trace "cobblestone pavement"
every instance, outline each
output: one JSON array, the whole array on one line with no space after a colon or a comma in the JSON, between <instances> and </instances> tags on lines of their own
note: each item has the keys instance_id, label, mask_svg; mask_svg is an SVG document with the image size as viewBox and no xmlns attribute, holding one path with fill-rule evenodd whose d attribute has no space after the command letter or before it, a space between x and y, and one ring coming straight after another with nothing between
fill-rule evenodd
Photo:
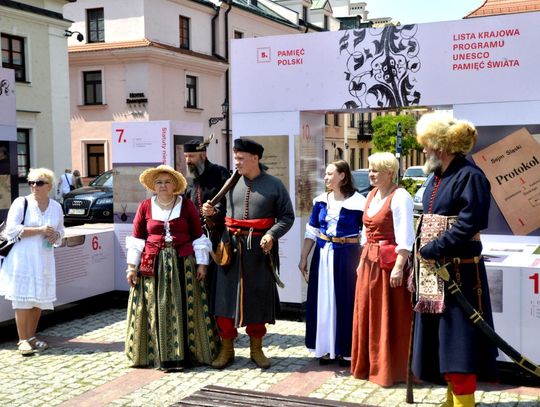
<instances>
[{"instance_id":1,"label":"cobblestone pavement","mask_svg":"<svg viewBox=\"0 0 540 407\"><path fill-rule=\"evenodd\" d=\"M125 327L125 310L113 309L56 325L40 332L41 337L49 341L50 349L30 357L23 357L17 353L14 341L0 343L0 406L116 406L167 406L210 384L240 389L264 391L285 395L304 396L380 406L409 406L405 401L405 389L403 385L388 389L351 377L346 369L335 366L319 366L303 345L304 323L281 320L270 326L264 344L266 353L273 361L272 367L265 371L255 368L249 357L249 340L243 333L235 344L237 356L234 365L220 372L207 367L197 368L177 373L166 373L151 369L131 369L123 353L123 338ZM540 406L540 388L515 387L499 385L481 385L475 396L479 406L523 406L527 407ZM414 394L417 407L435 407L445 399L445 387L424 384L416 386Z\"/></svg>"}]
</instances>

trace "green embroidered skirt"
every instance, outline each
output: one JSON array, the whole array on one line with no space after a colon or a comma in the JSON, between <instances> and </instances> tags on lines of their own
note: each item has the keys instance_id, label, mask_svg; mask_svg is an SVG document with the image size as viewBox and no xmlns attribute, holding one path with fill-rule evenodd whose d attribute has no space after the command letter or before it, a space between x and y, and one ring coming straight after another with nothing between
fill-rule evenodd
<instances>
[{"instance_id":1,"label":"green embroidered skirt","mask_svg":"<svg viewBox=\"0 0 540 407\"><path fill-rule=\"evenodd\" d=\"M133 366L142 367L147 366L164 369L181 368L211 363L217 354L219 341L214 318L210 316L204 281L196 281L196 265L193 255L179 259L175 249L168 246L159 252L157 269L153 277L139 276L136 286L131 288L129 297L127 313L127 326L125 350L127 356Z\"/></svg>"}]
</instances>

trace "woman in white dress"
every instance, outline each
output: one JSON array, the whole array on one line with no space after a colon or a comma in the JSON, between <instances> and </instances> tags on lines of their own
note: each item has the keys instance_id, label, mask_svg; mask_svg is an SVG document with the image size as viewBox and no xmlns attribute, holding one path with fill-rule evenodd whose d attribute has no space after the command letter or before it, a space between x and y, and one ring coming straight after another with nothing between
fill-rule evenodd
<instances>
[{"instance_id":1,"label":"woman in white dress","mask_svg":"<svg viewBox=\"0 0 540 407\"><path fill-rule=\"evenodd\" d=\"M56 275L53 248L59 244L64 234L63 213L60 204L49 197L55 178L54 173L45 167L29 170L28 181L31 192L28 196L15 199L9 210L4 231L5 238L16 241L11 251L3 261L0 271L0 294L12 302L12 306L15 311L15 317L19 340L18 349L22 355L30 355L37 351L45 350L48 346L46 342L37 340L35 336L42 309L53 309L53 303L56 299Z\"/></svg>"}]
</instances>

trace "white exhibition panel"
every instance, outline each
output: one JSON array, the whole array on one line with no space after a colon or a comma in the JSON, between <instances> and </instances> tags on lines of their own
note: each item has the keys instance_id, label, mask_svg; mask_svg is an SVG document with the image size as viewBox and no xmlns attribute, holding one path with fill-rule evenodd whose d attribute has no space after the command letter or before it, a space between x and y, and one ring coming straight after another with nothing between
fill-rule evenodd
<instances>
[{"instance_id":1,"label":"white exhibition panel","mask_svg":"<svg viewBox=\"0 0 540 407\"><path fill-rule=\"evenodd\" d=\"M16 106L15 83L14 69L8 69L0 67L0 140L9 141L17 141L16 132Z\"/></svg>"},{"instance_id":2,"label":"white exhibition panel","mask_svg":"<svg viewBox=\"0 0 540 407\"><path fill-rule=\"evenodd\" d=\"M540 363L540 348L537 343L540 333L540 236L514 236L510 243L507 235L482 235L483 253L486 258L486 265L492 303L495 331L513 347L535 363ZM499 359L505 361L512 361L500 351Z\"/></svg>"},{"instance_id":3,"label":"white exhibition panel","mask_svg":"<svg viewBox=\"0 0 540 407\"><path fill-rule=\"evenodd\" d=\"M313 157L305 156L294 156L302 150L298 147L301 142L300 137L304 136L316 140L320 147L317 153L318 158L322 158L323 148L324 114L316 113L302 113L302 120L299 120L299 112L283 112L279 111L248 114L234 114L234 137L248 137L260 141L266 149L261 162L265 164L265 158L273 153L273 145L272 138L288 137L288 157L280 156L278 166L283 166L288 173L289 194L296 210L297 195L297 174L301 174L296 166ZM280 301L284 303L302 304L305 300L307 291L305 282L298 268L299 257L304 238L305 225L307 218L296 213L294 225L279 241L280 270L280 277L284 284L285 288L279 288ZM322 167L314 164L315 174L305 174L305 178L312 176L316 179L318 183L315 190L319 191L323 186L322 177ZM269 164L269 172L272 173L274 165Z\"/></svg>"},{"instance_id":4,"label":"white exhibition panel","mask_svg":"<svg viewBox=\"0 0 540 407\"><path fill-rule=\"evenodd\" d=\"M171 162L171 154L172 150L171 143L170 121L150 121L148 122L114 122L112 125L112 140L113 164L122 164L126 165L136 163L158 163L167 164Z\"/></svg>"},{"instance_id":5,"label":"white exhibition panel","mask_svg":"<svg viewBox=\"0 0 540 407\"><path fill-rule=\"evenodd\" d=\"M438 106L460 104L539 100L540 83L537 79L537 71L540 64L540 49L536 46L540 33L539 12L469 19L435 23L374 28L233 40L231 48L232 113L283 111L389 108L404 106Z\"/></svg>"},{"instance_id":6,"label":"white exhibition panel","mask_svg":"<svg viewBox=\"0 0 540 407\"><path fill-rule=\"evenodd\" d=\"M478 126L519 125L534 125L540 123L540 100L533 101L500 102L494 103L471 104L455 105L453 110L455 117L470 121ZM539 92L536 99L540 99L540 92Z\"/></svg>"},{"instance_id":7,"label":"white exhibition panel","mask_svg":"<svg viewBox=\"0 0 540 407\"><path fill-rule=\"evenodd\" d=\"M66 228L66 234L62 246L54 249L56 268L57 292L57 299L54 303L55 307L115 290L113 269L114 259L114 234L112 225L106 224L100 224L74 228ZM11 306L11 302L0 296L0 322L14 319L14 312Z\"/></svg>"},{"instance_id":8,"label":"white exhibition panel","mask_svg":"<svg viewBox=\"0 0 540 407\"><path fill-rule=\"evenodd\" d=\"M119 290L130 290L125 278L126 262L125 237L131 234L133 218L141 201L150 195L138 181L140 173L148 167L163 164L174 166L173 160L174 136L178 135L192 137L201 137L203 133L203 126L201 122L172 121L159 121L113 122L111 138L113 148L113 155L112 160L115 171L114 214L115 229L114 234L114 289Z\"/></svg>"},{"instance_id":9,"label":"white exhibition panel","mask_svg":"<svg viewBox=\"0 0 540 407\"><path fill-rule=\"evenodd\" d=\"M115 255L114 260L114 286L115 290L125 291L129 291L130 287L127 282L126 277L127 262L126 257L127 252L126 249L126 237L132 234L133 225L131 224L115 224L114 229L114 251Z\"/></svg>"}]
</instances>

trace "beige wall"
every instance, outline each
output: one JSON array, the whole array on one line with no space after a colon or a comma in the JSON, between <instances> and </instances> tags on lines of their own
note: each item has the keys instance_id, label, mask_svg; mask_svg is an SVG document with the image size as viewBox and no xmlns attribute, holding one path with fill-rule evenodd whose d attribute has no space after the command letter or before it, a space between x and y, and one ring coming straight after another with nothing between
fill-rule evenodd
<instances>
[{"instance_id":1,"label":"beige wall","mask_svg":"<svg viewBox=\"0 0 540 407\"><path fill-rule=\"evenodd\" d=\"M17 128L30 129L30 163L32 167L49 167L58 174L71 165L68 81L67 58L67 43L63 31L69 27L69 22L7 7L0 6L0 32L25 38L25 51L27 83L16 82ZM48 1L28 1L24 3L60 13L66 1L50 0ZM19 194L24 194L28 192L27 184L20 184Z\"/></svg>"}]
</instances>

